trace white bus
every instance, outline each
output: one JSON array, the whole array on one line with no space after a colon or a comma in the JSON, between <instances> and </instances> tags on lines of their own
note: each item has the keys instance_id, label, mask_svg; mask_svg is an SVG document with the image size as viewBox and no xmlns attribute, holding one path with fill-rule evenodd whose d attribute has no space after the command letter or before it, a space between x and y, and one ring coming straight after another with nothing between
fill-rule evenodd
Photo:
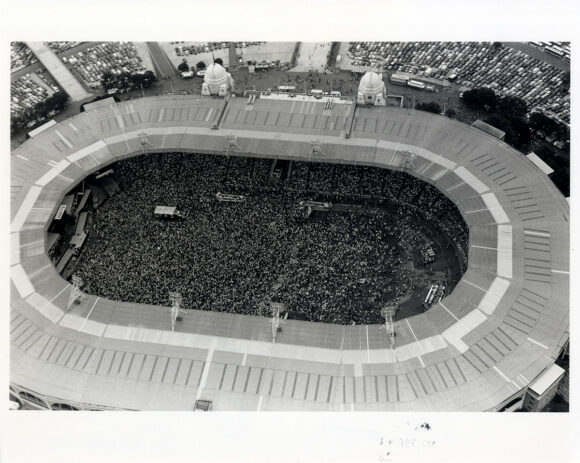
<instances>
[{"instance_id":1,"label":"white bus","mask_svg":"<svg viewBox=\"0 0 580 463\"><path fill-rule=\"evenodd\" d=\"M407 83L408 86L414 88L421 89L425 89L425 84L422 82L414 80L409 80Z\"/></svg>"},{"instance_id":2,"label":"white bus","mask_svg":"<svg viewBox=\"0 0 580 463\"><path fill-rule=\"evenodd\" d=\"M393 74L392 74L390 78L390 81L395 84L404 85L406 85L409 80L409 77L403 75Z\"/></svg>"}]
</instances>

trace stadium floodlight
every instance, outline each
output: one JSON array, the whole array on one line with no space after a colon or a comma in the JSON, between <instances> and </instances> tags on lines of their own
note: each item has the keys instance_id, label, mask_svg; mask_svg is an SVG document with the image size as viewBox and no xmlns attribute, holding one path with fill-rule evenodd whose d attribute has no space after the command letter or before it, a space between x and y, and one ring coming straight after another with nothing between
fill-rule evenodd
<instances>
[{"instance_id":1,"label":"stadium floodlight","mask_svg":"<svg viewBox=\"0 0 580 463\"><path fill-rule=\"evenodd\" d=\"M138 134L140 141L144 154L146 154L147 150L151 145L148 135L146 132L143 131L139 133Z\"/></svg>"},{"instance_id":2,"label":"stadium floodlight","mask_svg":"<svg viewBox=\"0 0 580 463\"><path fill-rule=\"evenodd\" d=\"M385 306L381 311L382 318L385 318L385 323L384 327L390 339L391 347L392 349L394 346L394 340L395 334L393 317L396 315L397 310L397 306Z\"/></svg>"},{"instance_id":3,"label":"stadium floodlight","mask_svg":"<svg viewBox=\"0 0 580 463\"><path fill-rule=\"evenodd\" d=\"M237 142L237 136L233 134L228 134L226 138L225 149L224 147L224 152L226 156L230 156L235 151L239 150L239 146Z\"/></svg>"},{"instance_id":4,"label":"stadium floodlight","mask_svg":"<svg viewBox=\"0 0 580 463\"><path fill-rule=\"evenodd\" d=\"M309 161L310 161L313 155L319 155L323 156L325 154L322 149L320 140L314 139L315 140L311 140L310 145L311 143L311 147L309 155Z\"/></svg>"},{"instance_id":5,"label":"stadium floodlight","mask_svg":"<svg viewBox=\"0 0 580 463\"><path fill-rule=\"evenodd\" d=\"M284 309L284 305L280 303L275 303L271 302L270 304L272 308L272 342L274 343L276 342L277 334L280 329L280 325L285 322L280 318L280 312Z\"/></svg>"},{"instance_id":6,"label":"stadium floodlight","mask_svg":"<svg viewBox=\"0 0 580 463\"><path fill-rule=\"evenodd\" d=\"M182 295L178 292L169 292L169 297L171 305L171 318L172 332L174 331L175 325L181 311Z\"/></svg>"},{"instance_id":7,"label":"stadium floodlight","mask_svg":"<svg viewBox=\"0 0 580 463\"><path fill-rule=\"evenodd\" d=\"M401 166L403 170L415 170L414 161L416 158L416 154L414 153L408 152L407 151L400 153L404 156L401 162Z\"/></svg>"},{"instance_id":8,"label":"stadium floodlight","mask_svg":"<svg viewBox=\"0 0 580 463\"><path fill-rule=\"evenodd\" d=\"M67 306L67 311L71 311L70 310L74 304L79 304L85 297L81 290L83 283L82 278L74 274L71 278L72 287Z\"/></svg>"}]
</instances>

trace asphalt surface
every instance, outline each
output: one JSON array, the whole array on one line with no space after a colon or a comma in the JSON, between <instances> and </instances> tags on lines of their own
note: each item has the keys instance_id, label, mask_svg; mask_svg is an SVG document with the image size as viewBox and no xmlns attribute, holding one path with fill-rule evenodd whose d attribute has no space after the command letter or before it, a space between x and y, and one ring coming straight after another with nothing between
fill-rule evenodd
<instances>
[{"instance_id":1,"label":"asphalt surface","mask_svg":"<svg viewBox=\"0 0 580 463\"><path fill-rule=\"evenodd\" d=\"M147 42L147 46L148 46L155 70L158 78L165 78L174 76L177 72L166 55L157 42Z\"/></svg>"}]
</instances>

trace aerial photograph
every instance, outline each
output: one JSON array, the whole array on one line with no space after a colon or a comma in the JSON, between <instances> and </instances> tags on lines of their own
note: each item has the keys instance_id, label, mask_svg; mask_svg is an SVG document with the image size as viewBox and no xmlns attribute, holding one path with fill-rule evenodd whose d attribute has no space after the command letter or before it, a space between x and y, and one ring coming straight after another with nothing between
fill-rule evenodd
<instances>
[{"instance_id":1,"label":"aerial photograph","mask_svg":"<svg viewBox=\"0 0 580 463\"><path fill-rule=\"evenodd\" d=\"M11 410L242 412L569 412L570 264L570 42L376 41L312 42L289 41L157 42L10 41L10 289L9 394Z\"/></svg>"}]
</instances>

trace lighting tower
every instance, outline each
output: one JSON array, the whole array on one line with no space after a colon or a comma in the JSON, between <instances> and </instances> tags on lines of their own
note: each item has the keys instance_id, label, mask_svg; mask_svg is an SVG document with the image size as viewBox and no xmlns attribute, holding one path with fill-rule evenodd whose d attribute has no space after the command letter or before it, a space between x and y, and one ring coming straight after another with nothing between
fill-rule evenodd
<instances>
[{"instance_id":1,"label":"lighting tower","mask_svg":"<svg viewBox=\"0 0 580 463\"><path fill-rule=\"evenodd\" d=\"M67 312L72 308L73 304L79 304L85 297L81 290L83 283L82 278L74 274L71 279L72 286L67 307Z\"/></svg>"},{"instance_id":2,"label":"lighting tower","mask_svg":"<svg viewBox=\"0 0 580 463\"><path fill-rule=\"evenodd\" d=\"M401 153L404 155L401 165L404 170L406 169L411 170L415 170L414 161L416 157L416 153L406 152Z\"/></svg>"},{"instance_id":3,"label":"lighting tower","mask_svg":"<svg viewBox=\"0 0 580 463\"><path fill-rule=\"evenodd\" d=\"M226 140L224 151L225 155L229 157L233 152L239 150L239 146L237 142L237 136L232 134L228 134L230 135L227 135Z\"/></svg>"},{"instance_id":4,"label":"lighting tower","mask_svg":"<svg viewBox=\"0 0 580 463\"><path fill-rule=\"evenodd\" d=\"M386 306L381 310L381 314L385 319L385 323L384 327L390 339L391 347L392 349L394 346L394 340L395 334L393 317L396 315L397 308L393 305L394 306Z\"/></svg>"},{"instance_id":5,"label":"lighting tower","mask_svg":"<svg viewBox=\"0 0 580 463\"><path fill-rule=\"evenodd\" d=\"M172 306L171 311L171 318L172 332L174 331L175 325L181 311L182 295L178 292L169 292L169 298Z\"/></svg>"},{"instance_id":6,"label":"lighting tower","mask_svg":"<svg viewBox=\"0 0 580 463\"><path fill-rule=\"evenodd\" d=\"M283 304L275 303L271 303L272 311L272 340L274 344L276 341L277 335L280 325L285 322L280 318L280 314L281 308L284 308Z\"/></svg>"},{"instance_id":7,"label":"lighting tower","mask_svg":"<svg viewBox=\"0 0 580 463\"><path fill-rule=\"evenodd\" d=\"M143 153L146 154L148 149L151 145L148 135L146 132L143 131L139 133L138 134L140 141L141 146L143 150Z\"/></svg>"},{"instance_id":8,"label":"lighting tower","mask_svg":"<svg viewBox=\"0 0 580 463\"><path fill-rule=\"evenodd\" d=\"M311 140L310 145L311 143L311 149L309 155L309 160L311 159L313 155L322 155L326 154L322 151L321 144L319 140L315 139L316 140Z\"/></svg>"}]
</instances>

